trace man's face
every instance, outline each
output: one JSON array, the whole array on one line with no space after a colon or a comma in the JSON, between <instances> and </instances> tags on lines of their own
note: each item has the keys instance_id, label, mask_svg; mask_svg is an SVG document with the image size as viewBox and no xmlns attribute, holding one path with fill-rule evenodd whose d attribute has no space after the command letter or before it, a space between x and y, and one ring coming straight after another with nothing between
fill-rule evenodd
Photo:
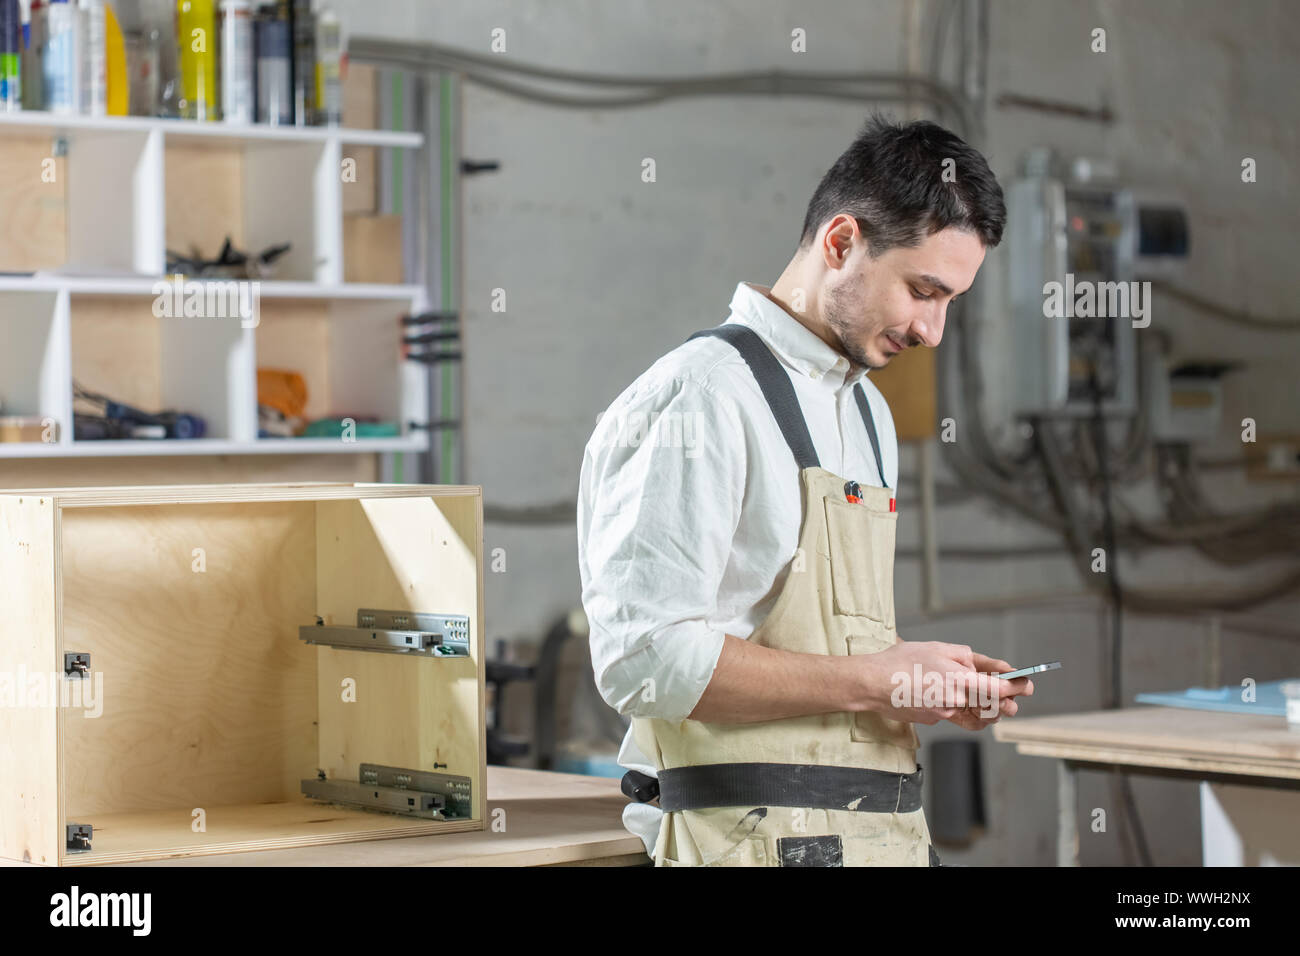
<instances>
[{"instance_id":1,"label":"man's face","mask_svg":"<svg viewBox=\"0 0 1300 956\"><path fill-rule=\"evenodd\" d=\"M927 237L916 247L895 246L873 260L866 252L866 241L854 224L838 232L830 231L826 239L834 245L853 236L847 256L828 272L822 294L823 318L839 341L841 350L855 365L877 368L887 365L892 357L913 345L938 346L943 333L947 304L970 288L985 256L985 247L974 234L949 227Z\"/></svg>"}]
</instances>

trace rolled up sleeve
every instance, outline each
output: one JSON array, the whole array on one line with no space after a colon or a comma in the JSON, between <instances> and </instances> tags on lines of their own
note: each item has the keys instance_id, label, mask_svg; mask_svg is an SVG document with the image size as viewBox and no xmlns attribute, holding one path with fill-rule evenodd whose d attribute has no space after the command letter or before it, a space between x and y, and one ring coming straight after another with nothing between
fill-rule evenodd
<instances>
[{"instance_id":1,"label":"rolled up sleeve","mask_svg":"<svg viewBox=\"0 0 1300 956\"><path fill-rule=\"evenodd\" d=\"M590 623L591 658L598 691L622 715L682 720L693 711L711 678L723 646L724 632L711 623L739 518L746 477L745 435L735 401L698 382L674 378L656 385L632 386L602 417L585 449L580 481L577 524L583 605Z\"/></svg>"}]
</instances>

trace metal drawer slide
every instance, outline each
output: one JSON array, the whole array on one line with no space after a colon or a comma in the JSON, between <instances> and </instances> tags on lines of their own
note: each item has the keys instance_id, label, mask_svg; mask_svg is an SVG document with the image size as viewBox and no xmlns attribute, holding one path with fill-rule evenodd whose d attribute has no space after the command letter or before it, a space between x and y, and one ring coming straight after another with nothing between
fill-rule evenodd
<instances>
[{"instance_id":1,"label":"metal drawer slide","mask_svg":"<svg viewBox=\"0 0 1300 956\"><path fill-rule=\"evenodd\" d=\"M472 817L471 781L468 777L434 772L420 771L363 763L360 767L360 781L333 780L321 778L301 780L301 792L310 798L376 810L441 820L466 819Z\"/></svg>"},{"instance_id":2,"label":"metal drawer slide","mask_svg":"<svg viewBox=\"0 0 1300 956\"><path fill-rule=\"evenodd\" d=\"M357 626L325 625L319 617L315 625L299 626L299 637L304 643L330 646L342 649L375 651L433 657L469 657L469 616L403 611L362 609L357 612Z\"/></svg>"}]
</instances>

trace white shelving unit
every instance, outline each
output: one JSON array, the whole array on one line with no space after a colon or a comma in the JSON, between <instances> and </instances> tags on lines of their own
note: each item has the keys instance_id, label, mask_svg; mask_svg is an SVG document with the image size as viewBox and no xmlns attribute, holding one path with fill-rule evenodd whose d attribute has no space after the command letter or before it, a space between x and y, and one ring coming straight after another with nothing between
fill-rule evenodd
<instances>
[{"instance_id":1,"label":"white shelving unit","mask_svg":"<svg viewBox=\"0 0 1300 956\"><path fill-rule=\"evenodd\" d=\"M49 158L62 157L60 201L65 212L66 260L64 269L0 277L0 414L48 417L59 423L57 442L0 443L0 458L35 457L420 451L427 448L427 431L409 429L409 422L426 420L427 366L402 359L400 316L427 308L423 286L344 283L342 159L345 147L366 146L418 150L424 143L419 133L319 127L275 127L129 117L98 118L25 112L0 115L0 153L23 142L28 156L39 158L39 140L49 137ZM259 282L259 315L256 325L237 318L159 317L152 308L164 276L169 222L173 216L192 230L228 217L240 224L238 246L252 251L288 241L292 249L276 262L276 279ZM400 422L399 436L350 440L257 437L257 368L262 365L300 370L309 384L308 418L344 413ZM207 436L198 440L76 441L72 429L73 380L150 411L169 408L200 415L207 423ZM215 191L205 181L167 183L168 167L201 170L220 169ZM34 164L29 185L9 172L8 191L42 188L41 164ZM0 227L21 230L22 222L8 221L0 204Z\"/></svg>"}]
</instances>

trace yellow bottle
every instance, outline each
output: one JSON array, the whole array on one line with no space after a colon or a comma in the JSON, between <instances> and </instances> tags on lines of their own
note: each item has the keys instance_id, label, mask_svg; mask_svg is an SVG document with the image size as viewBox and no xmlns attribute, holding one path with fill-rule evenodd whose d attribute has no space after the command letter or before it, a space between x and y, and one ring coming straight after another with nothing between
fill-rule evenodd
<instances>
[{"instance_id":1,"label":"yellow bottle","mask_svg":"<svg viewBox=\"0 0 1300 956\"><path fill-rule=\"evenodd\" d=\"M217 42L216 25L213 0L177 0L177 28L182 84L182 97L181 112L183 117L203 121L215 121L218 117L218 89L216 76Z\"/></svg>"},{"instance_id":2,"label":"yellow bottle","mask_svg":"<svg viewBox=\"0 0 1300 956\"><path fill-rule=\"evenodd\" d=\"M126 65L124 38L111 4L105 4L106 34L106 57L107 111L108 115L127 115L129 111L129 92Z\"/></svg>"}]
</instances>

